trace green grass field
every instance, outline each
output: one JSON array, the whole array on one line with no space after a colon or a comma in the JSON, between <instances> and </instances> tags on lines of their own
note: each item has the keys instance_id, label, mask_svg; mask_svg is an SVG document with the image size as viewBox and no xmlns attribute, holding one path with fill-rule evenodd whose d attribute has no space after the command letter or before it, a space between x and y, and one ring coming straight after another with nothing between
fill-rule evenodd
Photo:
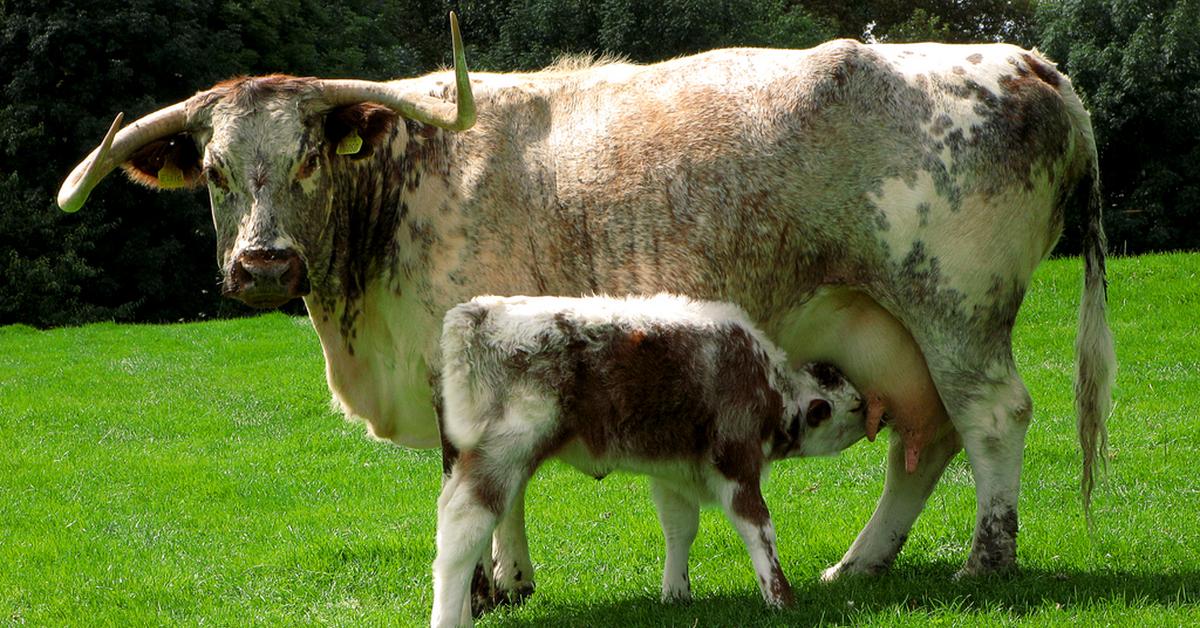
<instances>
[{"instance_id":1,"label":"green grass field","mask_svg":"<svg viewBox=\"0 0 1200 628\"><path fill-rule=\"evenodd\" d=\"M0 331L0 623L39 625L252 624L419 625L428 621L440 455L376 443L330 409L319 343L307 320L274 314L252 319L162 326L99 325L43 331L17 326ZM548 626L883 624L1200 624L1200 305L1200 253L1110 260L1110 313L1120 364L1108 476L1096 493L1096 532L1089 538L1079 502L1079 458L1071 400L1072 354L1081 271L1078 259L1044 263L1027 298L1015 337L1016 358L1036 403L1024 461L1018 575L953 582L950 577L965 559L973 526L974 492L965 456L954 459L890 574L823 585L817 574L841 555L871 512L882 485L885 443L861 443L835 459L788 460L776 466L767 489L784 565L799 598L794 609L772 613L761 602L746 551L718 511L706 509L692 557L693 604L668 607L658 604L662 543L644 478L617 474L599 483L557 463L547 464L530 487L527 513L539 589L526 605L489 614L481 625Z\"/></svg>"}]
</instances>

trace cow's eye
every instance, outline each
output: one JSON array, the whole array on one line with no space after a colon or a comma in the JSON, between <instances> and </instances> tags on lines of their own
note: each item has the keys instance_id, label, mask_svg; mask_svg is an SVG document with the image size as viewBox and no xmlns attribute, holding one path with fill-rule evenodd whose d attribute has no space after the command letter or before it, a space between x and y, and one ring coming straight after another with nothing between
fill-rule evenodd
<instances>
[{"instance_id":1,"label":"cow's eye","mask_svg":"<svg viewBox=\"0 0 1200 628\"><path fill-rule=\"evenodd\" d=\"M320 156L316 153L312 153L305 159L297 173L297 179L303 179L312 175L320 166Z\"/></svg>"},{"instance_id":2,"label":"cow's eye","mask_svg":"<svg viewBox=\"0 0 1200 628\"><path fill-rule=\"evenodd\" d=\"M208 165L204 167L203 172L204 176L208 182L223 190L228 190L227 182L223 174L217 168L212 165Z\"/></svg>"}]
</instances>

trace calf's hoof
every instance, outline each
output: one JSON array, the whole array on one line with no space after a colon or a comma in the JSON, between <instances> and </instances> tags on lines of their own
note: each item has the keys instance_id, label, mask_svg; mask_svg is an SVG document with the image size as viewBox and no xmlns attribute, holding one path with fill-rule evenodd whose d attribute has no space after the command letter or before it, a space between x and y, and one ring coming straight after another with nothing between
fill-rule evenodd
<instances>
[{"instance_id":1,"label":"calf's hoof","mask_svg":"<svg viewBox=\"0 0 1200 628\"><path fill-rule=\"evenodd\" d=\"M681 590L663 590L660 598L662 603L667 604L688 604L692 602L692 595L690 589L683 589Z\"/></svg>"},{"instance_id":2,"label":"calf's hoof","mask_svg":"<svg viewBox=\"0 0 1200 628\"><path fill-rule=\"evenodd\" d=\"M482 566L477 565L471 581L470 596L470 603L472 616L477 618L495 607L495 592L492 581L484 573Z\"/></svg>"},{"instance_id":3,"label":"calf's hoof","mask_svg":"<svg viewBox=\"0 0 1200 628\"><path fill-rule=\"evenodd\" d=\"M523 604L534 592L535 586L533 582L522 582L513 584L511 587L498 587L493 596L492 603L492 607L505 606L517 606Z\"/></svg>"}]
</instances>

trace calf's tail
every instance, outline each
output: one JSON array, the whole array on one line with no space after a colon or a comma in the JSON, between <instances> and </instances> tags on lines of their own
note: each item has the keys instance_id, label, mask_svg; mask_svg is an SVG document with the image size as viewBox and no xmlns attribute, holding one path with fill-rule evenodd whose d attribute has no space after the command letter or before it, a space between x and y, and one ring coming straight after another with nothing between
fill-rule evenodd
<instances>
[{"instance_id":1,"label":"calf's tail","mask_svg":"<svg viewBox=\"0 0 1200 628\"><path fill-rule=\"evenodd\" d=\"M486 396L485 374L479 370L487 371L486 352L482 350L480 327L488 314L487 309L475 303L465 303L452 308L445 316L441 339L442 359L440 380L444 411L440 424L444 438L460 451L471 449L481 440L485 425L484 411L488 401L480 397Z\"/></svg>"}]
</instances>

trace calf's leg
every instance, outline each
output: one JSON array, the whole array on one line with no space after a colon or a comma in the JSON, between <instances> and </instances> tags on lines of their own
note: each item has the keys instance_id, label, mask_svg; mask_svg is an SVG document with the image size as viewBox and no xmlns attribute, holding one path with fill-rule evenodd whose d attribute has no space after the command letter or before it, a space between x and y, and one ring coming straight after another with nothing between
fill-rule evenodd
<instances>
[{"instance_id":1,"label":"calf's leg","mask_svg":"<svg viewBox=\"0 0 1200 628\"><path fill-rule=\"evenodd\" d=\"M745 543L753 564L763 598L769 606L778 607L790 606L794 600L790 585L783 573L777 553L775 531L760 488L758 473L754 473L752 478L723 481L713 487L720 500L723 510Z\"/></svg>"},{"instance_id":2,"label":"calf's leg","mask_svg":"<svg viewBox=\"0 0 1200 628\"><path fill-rule=\"evenodd\" d=\"M525 528L524 507L526 481L517 489L510 508L501 517L493 538L492 555L494 566L495 603L521 603L534 592L533 570Z\"/></svg>"},{"instance_id":3,"label":"calf's leg","mask_svg":"<svg viewBox=\"0 0 1200 628\"><path fill-rule=\"evenodd\" d=\"M688 559L691 546L697 534L699 523L699 504L694 500L680 493L659 479L652 478L650 482L652 495L665 540L666 552L662 583L662 598L664 602L691 600L690 580L688 574Z\"/></svg>"},{"instance_id":4,"label":"calf's leg","mask_svg":"<svg viewBox=\"0 0 1200 628\"><path fill-rule=\"evenodd\" d=\"M496 593L493 579L492 556L486 552L482 552L474 569L470 582L470 604L473 615L479 616L495 606ZM440 392L436 392L434 399L434 405L439 427L442 457L442 496L446 497L453 470L461 452L446 438L444 424L444 408ZM436 391L440 391L439 381L435 376L431 381L431 387Z\"/></svg>"},{"instance_id":5,"label":"calf's leg","mask_svg":"<svg viewBox=\"0 0 1200 628\"><path fill-rule=\"evenodd\" d=\"M431 625L435 627L469 626L472 622L472 609L468 595L478 563L483 556L500 517L510 506L516 487L527 478L514 477L515 473L504 474L488 468L477 452L470 451L460 457L439 498L436 541L437 553L433 567L434 597Z\"/></svg>"}]
</instances>

